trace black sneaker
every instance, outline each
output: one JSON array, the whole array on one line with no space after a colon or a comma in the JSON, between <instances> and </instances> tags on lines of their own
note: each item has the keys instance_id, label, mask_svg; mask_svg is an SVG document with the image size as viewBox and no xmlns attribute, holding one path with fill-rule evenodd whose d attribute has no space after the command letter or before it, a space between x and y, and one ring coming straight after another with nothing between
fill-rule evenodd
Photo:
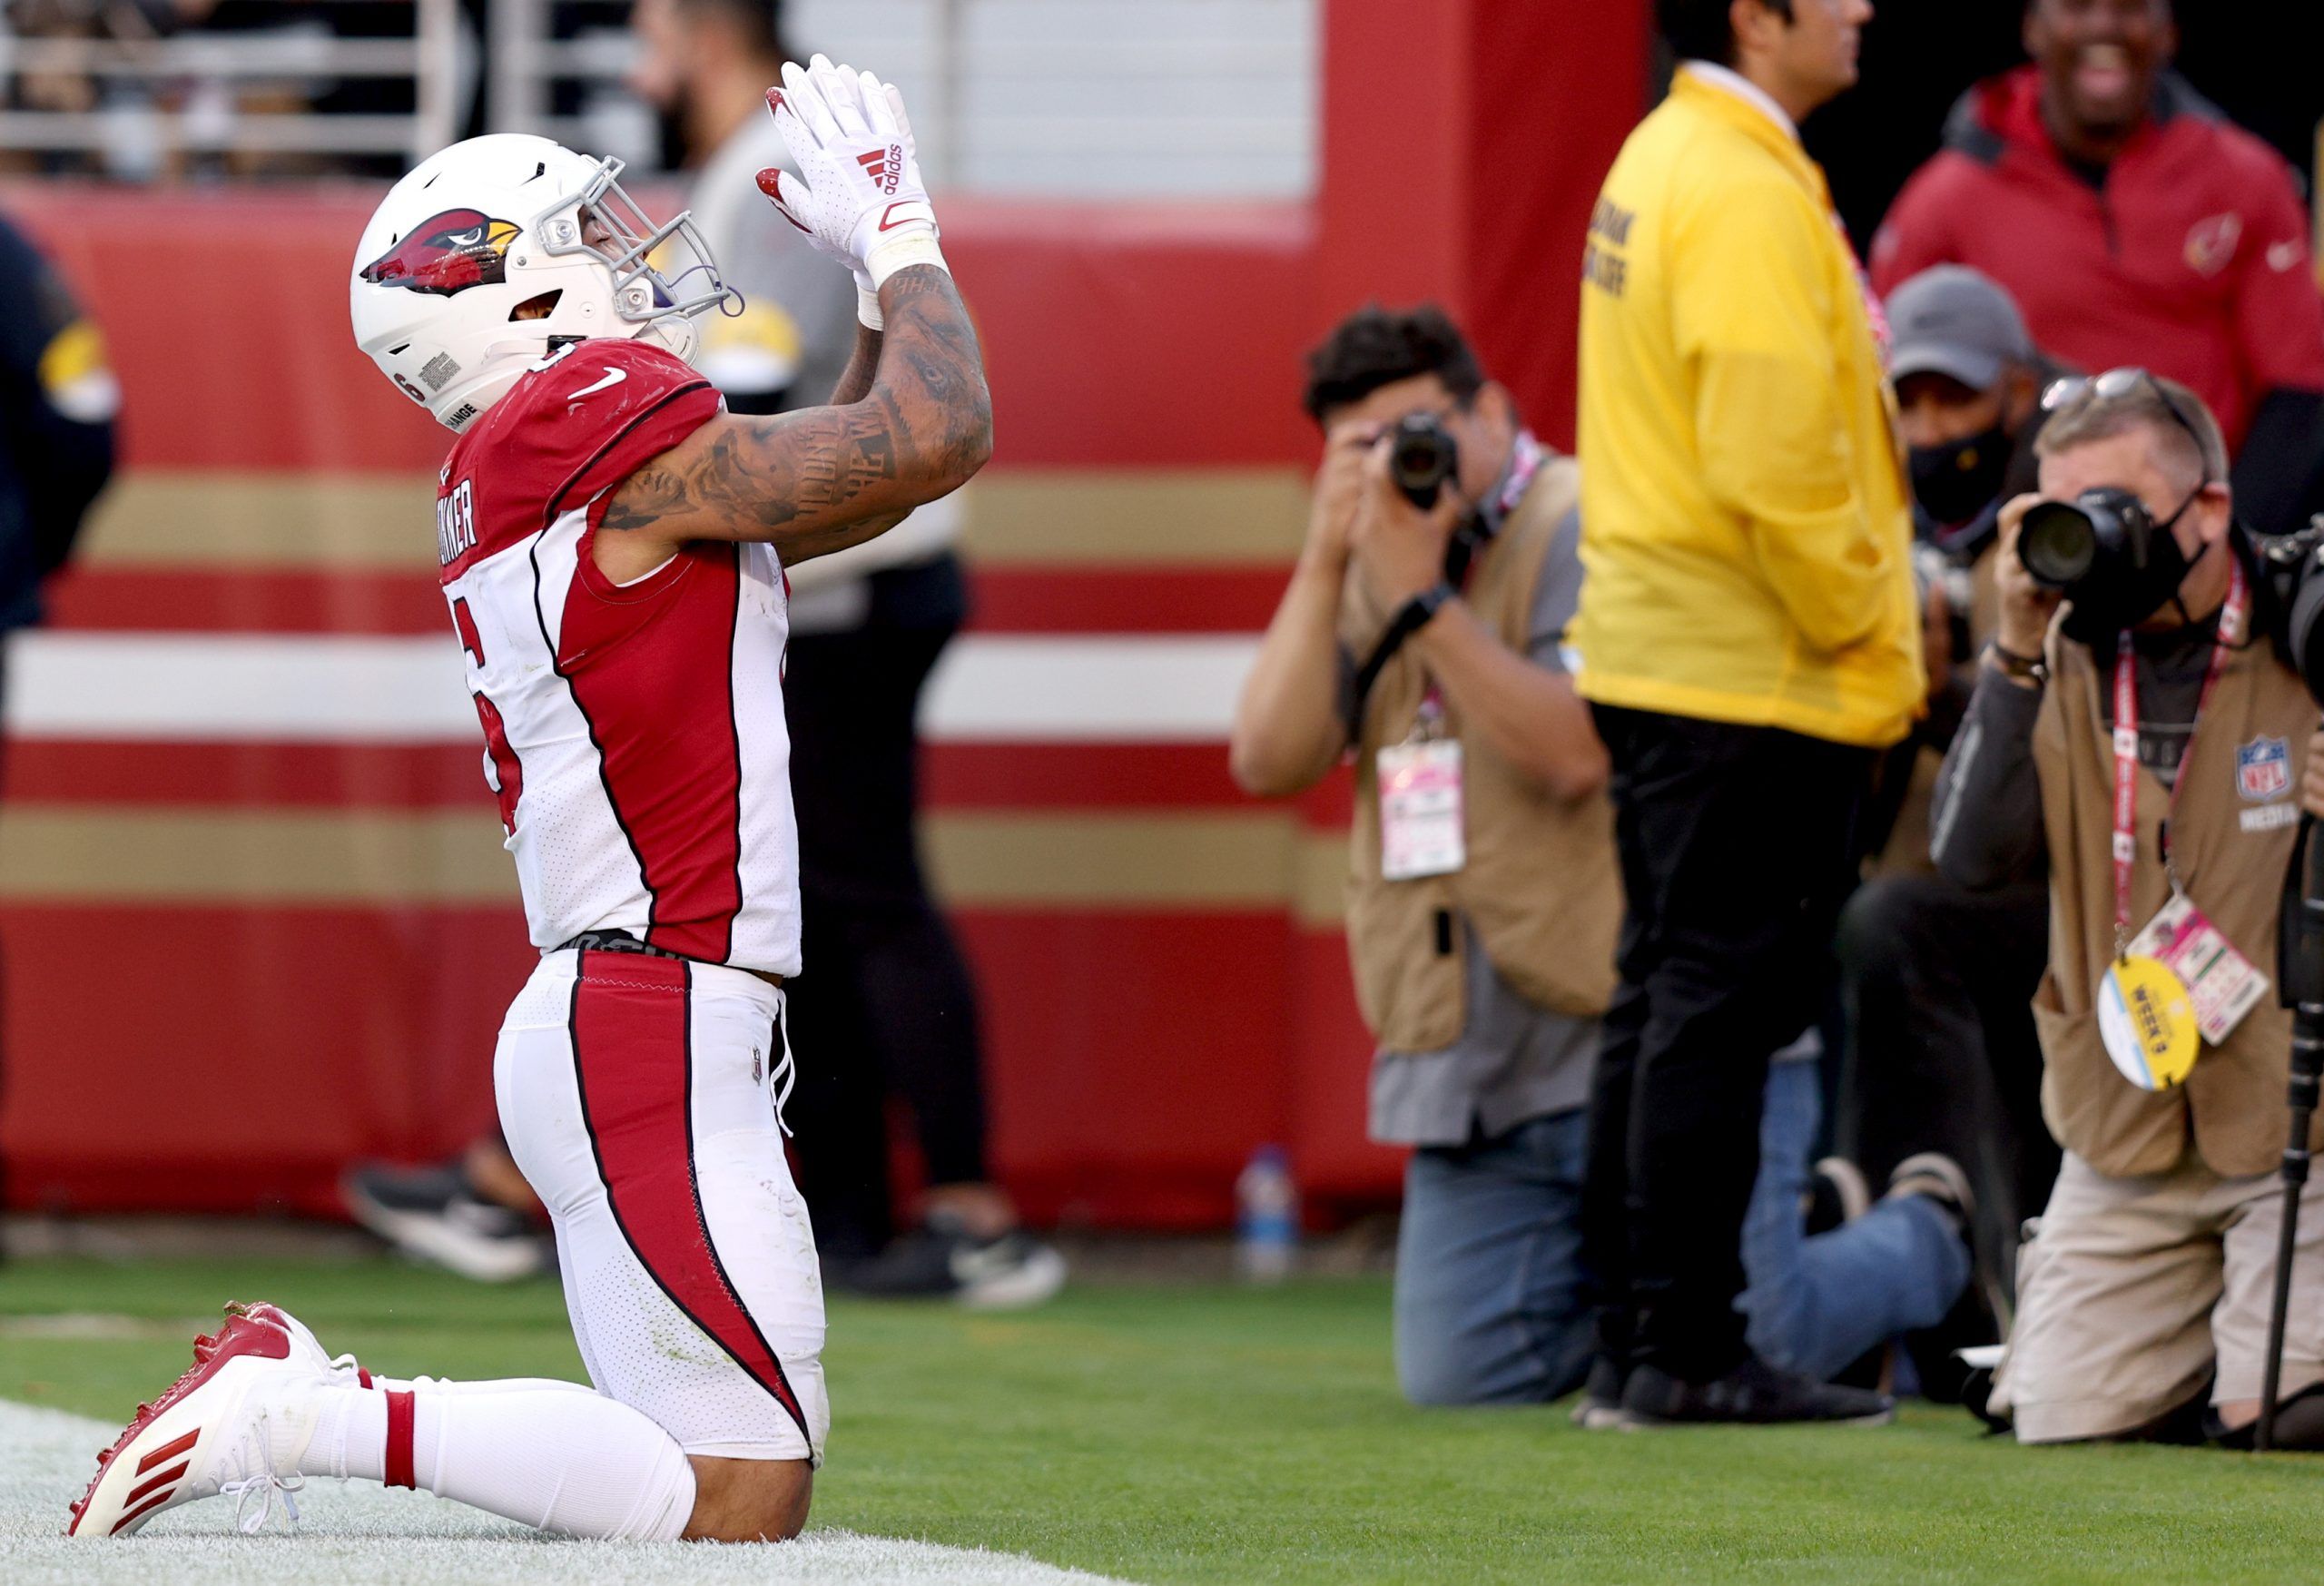
<instances>
[{"instance_id":1,"label":"black sneaker","mask_svg":"<svg viewBox=\"0 0 2324 1586\"><path fill-rule=\"evenodd\" d=\"M1634 1419L1623 1406L1622 1395L1629 1371L1609 1356L1601 1355L1594 1357L1580 1400L1571 1414L1572 1424L1585 1431L1621 1429L1634 1424Z\"/></svg>"},{"instance_id":2,"label":"black sneaker","mask_svg":"<svg viewBox=\"0 0 2324 1586\"><path fill-rule=\"evenodd\" d=\"M1860 1168L1852 1161L1837 1156L1825 1157L1814 1165L1803 1208L1805 1235L1812 1236L1838 1228L1866 1213L1871 1203L1869 1187Z\"/></svg>"},{"instance_id":3,"label":"black sneaker","mask_svg":"<svg viewBox=\"0 0 2324 1586\"><path fill-rule=\"evenodd\" d=\"M1753 1354L1724 1376L1704 1383L1685 1382L1649 1364L1634 1366L1623 1393L1622 1404L1637 1424L1816 1423L1847 1425L1883 1425L1894 1420L1894 1401L1886 1394L1818 1382L1775 1366Z\"/></svg>"},{"instance_id":4,"label":"black sneaker","mask_svg":"<svg viewBox=\"0 0 2324 1586\"><path fill-rule=\"evenodd\" d=\"M532 1276L554 1268L552 1246L522 1213L478 1198L456 1167L411 1168L367 1163L350 1169L341 1180L342 1197L356 1220L403 1254L479 1282L502 1283Z\"/></svg>"},{"instance_id":5,"label":"black sneaker","mask_svg":"<svg viewBox=\"0 0 2324 1586\"><path fill-rule=\"evenodd\" d=\"M933 1213L923 1226L898 1238L877 1256L835 1276L834 1286L857 1294L874 1297L951 1296L965 1306L977 1309L1023 1309L1048 1301L1062 1287L1068 1268L1061 1254L1018 1228L988 1239L974 1236L958 1219L944 1213Z\"/></svg>"},{"instance_id":6,"label":"black sneaker","mask_svg":"<svg viewBox=\"0 0 2324 1586\"><path fill-rule=\"evenodd\" d=\"M1906 1334L1902 1340L1925 1398L1939 1404L1968 1404L1973 1393L1973 1370L1960 1358L1959 1350L2001 1342L2005 1297L1998 1279L1978 1251L1974 1236L1974 1200L1967 1177L1953 1157L1929 1151L1908 1157L1896 1167L1886 1197L1924 1196L1950 1215L1972 1257L1971 1278L1946 1315L1935 1327Z\"/></svg>"}]
</instances>

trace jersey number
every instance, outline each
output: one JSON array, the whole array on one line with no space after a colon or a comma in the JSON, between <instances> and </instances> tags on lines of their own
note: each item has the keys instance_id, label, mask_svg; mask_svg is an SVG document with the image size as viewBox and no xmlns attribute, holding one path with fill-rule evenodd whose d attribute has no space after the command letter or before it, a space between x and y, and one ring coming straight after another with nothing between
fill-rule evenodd
<instances>
[{"instance_id":1,"label":"jersey number","mask_svg":"<svg viewBox=\"0 0 2324 1586\"><path fill-rule=\"evenodd\" d=\"M487 746L485 773L487 784L497 795L505 832L514 835L516 815L522 787L522 765L508 742L502 714L482 692L473 692L472 698L477 708ZM460 643L479 671L486 664L479 634L465 597L456 597L451 610Z\"/></svg>"}]
</instances>

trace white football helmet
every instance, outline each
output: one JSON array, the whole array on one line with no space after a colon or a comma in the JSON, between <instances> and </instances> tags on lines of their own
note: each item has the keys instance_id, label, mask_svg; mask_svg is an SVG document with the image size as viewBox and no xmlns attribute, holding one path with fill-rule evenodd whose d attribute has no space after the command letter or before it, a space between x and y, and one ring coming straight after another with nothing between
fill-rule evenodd
<instances>
[{"instance_id":1,"label":"white football helmet","mask_svg":"<svg viewBox=\"0 0 2324 1586\"><path fill-rule=\"evenodd\" d=\"M606 336L650 339L691 362L697 342L694 318L740 299L724 281L687 212L656 227L619 185L620 160L594 160L537 135L497 133L463 141L432 155L398 182L372 216L359 244L350 281L350 310L356 341L398 387L457 433L490 407L529 366L567 340Z\"/></svg>"}]
</instances>

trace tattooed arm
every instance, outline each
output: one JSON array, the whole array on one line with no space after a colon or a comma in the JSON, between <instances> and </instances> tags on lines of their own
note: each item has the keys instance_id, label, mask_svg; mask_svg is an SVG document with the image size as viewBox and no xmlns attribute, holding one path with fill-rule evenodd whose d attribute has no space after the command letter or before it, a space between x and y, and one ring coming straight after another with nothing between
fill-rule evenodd
<instances>
[{"instance_id":1,"label":"tattooed arm","mask_svg":"<svg viewBox=\"0 0 2324 1586\"><path fill-rule=\"evenodd\" d=\"M768 541L789 565L868 540L917 506L955 490L984 464L991 446L991 414L980 350L951 278L941 269L916 265L891 275L880 291L886 330L859 336L856 357L834 398L846 398L870 367L868 384L858 399L774 416L721 415L632 475L609 498L592 551L599 569L618 582L644 576L691 540Z\"/></svg>"},{"instance_id":2,"label":"tattooed arm","mask_svg":"<svg viewBox=\"0 0 2324 1586\"><path fill-rule=\"evenodd\" d=\"M849 361L827 401L829 406L846 406L863 400L870 393L876 372L881 346L881 331L863 325L859 321L856 326L857 335Z\"/></svg>"}]
</instances>

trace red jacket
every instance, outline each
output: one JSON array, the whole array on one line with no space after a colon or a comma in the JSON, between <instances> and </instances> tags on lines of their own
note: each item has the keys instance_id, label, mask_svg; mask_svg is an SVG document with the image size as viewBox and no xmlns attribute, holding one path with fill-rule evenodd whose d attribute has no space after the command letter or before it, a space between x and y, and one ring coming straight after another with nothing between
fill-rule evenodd
<instances>
[{"instance_id":1,"label":"red jacket","mask_svg":"<svg viewBox=\"0 0 2324 1586\"><path fill-rule=\"evenodd\" d=\"M2174 74L2159 81L2152 116L2094 186L2060 156L2038 113L2038 71L2029 65L1976 85L1955 106L1943 147L1905 185L1876 236L1870 261L1875 288L1884 296L1907 277L1941 261L1980 269L2013 291L2043 352L2093 373L2120 364L2140 364L2186 383L2209 402L2233 448L2264 395L2276 388L2324 391L2324 310L2309 261L2308 217L2289 165L2266 143L2234 125Z\"/></svg>"}]
</instances>

